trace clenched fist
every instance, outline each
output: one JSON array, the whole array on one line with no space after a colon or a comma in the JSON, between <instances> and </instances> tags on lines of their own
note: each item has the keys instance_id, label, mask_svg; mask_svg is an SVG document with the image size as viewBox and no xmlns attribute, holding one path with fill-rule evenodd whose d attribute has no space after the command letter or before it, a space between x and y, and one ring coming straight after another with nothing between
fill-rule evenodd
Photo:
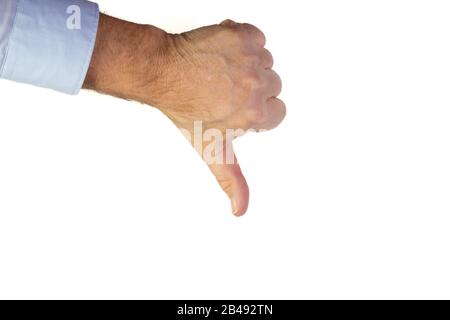
<instances>
[{"instance_id":1,"label":"clenched fist","mask_svg":"<svg viewBox=\"0 0 450 320\"><path fill-rule=\"evenodd\" d=\"M257 130L265 130L275 128L283 119L286 112L284 103L276 97L281 93L281 79L273 70L273 57L265 47L265 36L260 30L249 24L241 24L227 20L218 25L212 25L181 34L169 34L152 26L135 24L102 15L94 53L84 87L128 99L139 101L158 108L180 128L207 164L230 199L234 215L243 215L248 208L249 190L232 148L232 140L250 129Z\"/></svg>"}]
</instances>

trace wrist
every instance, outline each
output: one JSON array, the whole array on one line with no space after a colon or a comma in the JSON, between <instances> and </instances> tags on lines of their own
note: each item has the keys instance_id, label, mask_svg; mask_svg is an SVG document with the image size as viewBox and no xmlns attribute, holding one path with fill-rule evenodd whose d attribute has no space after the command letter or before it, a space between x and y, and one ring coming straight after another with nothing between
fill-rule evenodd
<instances>
[{"instance_id":1,"label":"wrist","mask_svg":"<svg viewBox=\"0 0 450 320\"><path fill-rule=\"evenodd\" d=\"M101 14L94 50L83 88L93 90L122 98L140 101L151 104L151 101L141 101L145 89L145 96L149 100L148 93L151 89L151 85L156 82L160 75L168 42L168 34L162 30L152 26L133 23Z\"/></svg>"}]
</instances>

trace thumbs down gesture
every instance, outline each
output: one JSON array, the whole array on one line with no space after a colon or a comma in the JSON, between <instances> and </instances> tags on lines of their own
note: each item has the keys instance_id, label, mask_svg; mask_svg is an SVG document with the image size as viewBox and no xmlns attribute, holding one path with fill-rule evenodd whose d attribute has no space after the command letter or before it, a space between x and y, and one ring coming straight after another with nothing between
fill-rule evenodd
<instances>
[{"instance_id":1,"label":"thumbs down gesture","mask_svg":"<svg viewBox=\"0 0 450 320\"><path fill-rule=\"evenodd\" d=\"M285 118L286 110L284 102L277 98L281 91L281 79L273 69L273 57L265 47L266 41L264 34L257 28L249 24L242 24L227 20L219 24L204 27L181 34L170 34L152 26L135 24L103 15L100 20L99 30L93 56L84 87L120 97L141 102L158 108L181 130L207 165L230 200L233 214L240 216L247 211L249 200L249 189L233 149L233 140L250 130L268 130L276 127Z\"/></svg>"}]
</instances>

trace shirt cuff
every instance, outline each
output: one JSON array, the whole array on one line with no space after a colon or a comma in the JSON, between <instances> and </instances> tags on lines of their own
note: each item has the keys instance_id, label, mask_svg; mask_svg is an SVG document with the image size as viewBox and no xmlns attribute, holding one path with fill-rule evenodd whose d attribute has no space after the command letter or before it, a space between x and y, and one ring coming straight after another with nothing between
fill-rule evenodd
<instances>
[{"instance_id":1,"label":"shirt cuff","mask_svg":"<svg viewBox=\"0 0 450 320\"><path fill-rule=\"evenodd\" d=\"M95 43L99 17L99 9L97 4L83 0L17 0L16 12L8 42L5 49L5 56L3 66L0 70L0 77L15 81L52 89L70 94L76 94L80 91L87 73Z\"/></svg>"}]
</instances>

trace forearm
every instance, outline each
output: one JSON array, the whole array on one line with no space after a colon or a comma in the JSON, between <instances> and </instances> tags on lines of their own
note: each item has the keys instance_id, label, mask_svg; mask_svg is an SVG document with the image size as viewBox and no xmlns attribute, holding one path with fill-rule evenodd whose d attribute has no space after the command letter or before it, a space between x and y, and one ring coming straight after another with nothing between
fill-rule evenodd
<instances>
[{"instance_id":1,"label":"forearm","mask_svg":"<svg viewBox=\"0 0 450 320\"><path fill-rule=\"evenodd\" d=\"M147 90L152 81L156 80L161 69L161 65L167 41L167 33L162 30L152 26L133 23L102 14L101 13L94 50L83 88L93 90L122 98L142 101L143 90ZM150 103L152 101L144 101Z\"/></svg>"}]
</instances>

